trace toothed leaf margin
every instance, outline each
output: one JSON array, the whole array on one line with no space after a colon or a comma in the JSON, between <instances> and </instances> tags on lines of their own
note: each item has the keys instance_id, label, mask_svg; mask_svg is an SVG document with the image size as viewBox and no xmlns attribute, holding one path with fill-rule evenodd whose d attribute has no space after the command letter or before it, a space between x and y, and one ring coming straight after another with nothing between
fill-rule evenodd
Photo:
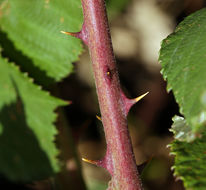
<instances>
[{"instance_id":1,"label":"toothed leaf margin","mask_svg":"<svg viewBox=\"0 0 206 190\"><path fill-rule=\"evenodd\" d=\"M26 74L21 73L18 67L4 59L0 57L0 69L1 73L0 78L0 173L9 179L15 181L31 181L45 178L54 174L60 170L60 164L57 158L59 152L56 147L54 142L57 131L53 123L55 122L57 115L53 112L58 106L67 105L64 101L51 96L48 92L41 90L40 87L32 83L32 79L28 78Z\"/></svg>"}]
</instances>

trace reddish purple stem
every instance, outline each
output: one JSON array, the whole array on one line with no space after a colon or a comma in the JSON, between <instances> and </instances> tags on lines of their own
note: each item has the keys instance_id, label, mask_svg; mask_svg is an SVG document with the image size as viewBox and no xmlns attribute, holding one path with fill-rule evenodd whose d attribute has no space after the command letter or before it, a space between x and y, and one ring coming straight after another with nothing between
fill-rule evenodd
<instances>
[{"instance_id":1,"label":"reddish purple stem","mask_svg":"<svg viewBox=\"0 0 206 190\"><path fill-rule=\"evenodd\" d=\"M142 190L142 187L137 168L131 142L127 124L127 115L131 106L139 100L137 99L128 99L123 93L120 87L120 85L117 68L112 46L104 0L82 0L83 13L84 17L84 23L81 31L77 33L67 33L83 40L88 46L92 63L96 86L102 119L107 145L107 152L104 158L100 161L92 162L107 169L113 177L107 190Z\"/></svg>"},{"instance_id":2,"label":"reddish purple stem","mask_svg":"<svg viewBox=\"0 0 206 190\"><path fill-rule=\"evenodd\" d=\"M126 97L122 96L116 63L113 51L105 6L104 0L82 0L82 4L84 17L84 26L86 26L88 45L92 62L99 103L100 107L107 145L109 149L110 157L113 159L107 159L111 162L112 160L113 170L112 182L110 185L109 189L128 190L138 190L142 188L138 173L128 129L126 114Z\"/></svg>"}]
</instances>

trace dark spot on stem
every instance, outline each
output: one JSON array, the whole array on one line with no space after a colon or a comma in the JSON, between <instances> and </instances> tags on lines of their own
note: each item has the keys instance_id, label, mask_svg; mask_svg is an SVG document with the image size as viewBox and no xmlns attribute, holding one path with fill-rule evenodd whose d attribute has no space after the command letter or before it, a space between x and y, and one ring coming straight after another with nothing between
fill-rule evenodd
<instances>
[{"instance_id":1,"label":"dark spot on stem","mask_svg":"<svg viewBox=\"0 0 206 190\"><path fill-rule=\"evenodd\" d=\"M112 72L108 66L106 69L105 76L106 80L110 82L111 82L112 78Z\"/></svg>"},{"instance_id":2,"label":"dark spot on stem","mask_svg":"<svg viewBox=\"0 0 206 190\"><path fill-rule=\"evenodd\" d=\"M107 67L105 76L107 77L105 77L107 81L111 82L113 77L116 70L117 69L111 69L108 67Z\"/></svg>"}]
</instances>

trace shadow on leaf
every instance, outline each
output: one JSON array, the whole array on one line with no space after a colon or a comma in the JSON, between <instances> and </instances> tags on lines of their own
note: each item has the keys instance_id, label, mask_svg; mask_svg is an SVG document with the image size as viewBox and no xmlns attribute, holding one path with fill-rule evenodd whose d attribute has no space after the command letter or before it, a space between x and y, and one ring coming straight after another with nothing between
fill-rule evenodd
<instances>
[{"instance_id":1,"label":"shadow on leaf","mask_svg":"<svg viewBox=\"0 0 206 190\"><path fill-rule=\"evenodd\" d=\"M24 72L28 72L31 77L34 78L35 82L41 85L46 86L47 86L55 82L55 80L47 75L45 71L41 70L36 66L33 64L32 59L31 59L23 54L20 50L17 50L12 41L8 38L6 33L5 33L0 30L0 45L2 48L2 53L1 53L3 57L9 58L9 61L14 62L22 68L20 69Z\"/></svg>"},{"instance_id":2,"label":"shadow on leaf","mask_svg":"<svg viewBox=\"0 0 206 190\"><path fill-rule=\"evenodd\" d=\"M0 128L3 127L0 131L0 172L6 177L10 180L14 181L25 182L42 179L51 176L54 172L50 164L50 162L45 152L42 150L34 133L27 124L26 115L23 102L18 91L17 87L13 81L16 91L16 101L4 106L0 111Z\"/></svg>"}]
</instances>

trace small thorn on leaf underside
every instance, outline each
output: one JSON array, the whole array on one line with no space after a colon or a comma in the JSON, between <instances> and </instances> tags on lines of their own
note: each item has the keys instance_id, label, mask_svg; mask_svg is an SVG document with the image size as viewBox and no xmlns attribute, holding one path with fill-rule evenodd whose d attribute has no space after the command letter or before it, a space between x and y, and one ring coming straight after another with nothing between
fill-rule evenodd
<instances>
[{"instance_id":1,"label":"small thorn on leaf underside","mask_svg":"<svg viewBox=\"0 0 206 190\"><path fill-rule=\"evenodd\" d=\"M142 95L138 97L133 99L129 99L125 96L123 92L121 92L121 93L123 100L125 108L125 114L127 115L130 109L133 105L139 101L149 93L150 92L147 92Z\"/></svg>"},{"instance_id":2,"label":"small thorn on leaf underside","mask_svg":"<svg viewBox=\"0 0 206 190\"><path fill-rule=\"evenodd\" d=\"M107 170L111 175L112 177L113 173L113 169L112 160L111 156L110 151L107 150L105 157L101 160L91 160L83 158L82 157L82 161L98 166L103 168Z\"/></svg>"},{"instance_id":3,"label":"small thorn on leaf underside","mask_svg":"<svg viewBox=\"0 0 206 190\"><path fill-rule=\"evenodd\" d=\"M87 31L85 25L84 23L80 32L76 32L72 33L74 32L69 32L61 31L61 33L75 37L81 39L87 46L88 44L88 40Z\"/></svg>"}]
</instances>

